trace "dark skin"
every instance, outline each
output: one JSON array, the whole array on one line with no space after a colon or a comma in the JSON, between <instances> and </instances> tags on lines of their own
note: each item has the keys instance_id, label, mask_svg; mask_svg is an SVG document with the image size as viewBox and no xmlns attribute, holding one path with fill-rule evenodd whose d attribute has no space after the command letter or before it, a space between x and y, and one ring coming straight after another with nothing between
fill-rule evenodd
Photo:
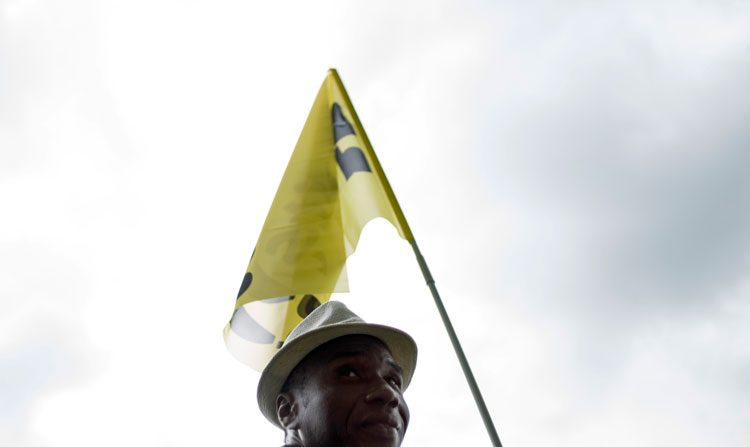
<instances>
[{"instance_id":1,"label":"dark skin","mask_svg":"<svg viewBox=\"0 0 750 447\"><path fill-rule=\"evenodd\" d=\"M397 447L401 445L409 420L409 411L402 393L402 375L400 366L394 361L388 349L378 338L362 335L351 335L335 339L321 346L304 358L291 374L284 391L277 397L277 415L286 435L286 445L305 447Z\"/></svg>"}]
</instances>

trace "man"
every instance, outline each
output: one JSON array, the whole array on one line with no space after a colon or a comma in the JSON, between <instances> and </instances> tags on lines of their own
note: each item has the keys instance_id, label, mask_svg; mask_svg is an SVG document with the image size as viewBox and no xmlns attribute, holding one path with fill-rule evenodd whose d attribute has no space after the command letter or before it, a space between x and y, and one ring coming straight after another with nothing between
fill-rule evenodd
<instances>
[{"instance_id":1,"label":"man","mask_svg":"<svg viewBox=\"0 0 750 447\"><path fill-rule=\"evenodd\" d=\"M409 421L409 411L402 394L410 383L416 364L417 350L415 342L408 334L391 327L366 323L340 302L329 301L316 309L291 332L284 345L264 369L259 382L257 396L260 409L267 419L285 431L285 446L304 447L399 447L402 441Z\"/></svg>"}]
</instances>

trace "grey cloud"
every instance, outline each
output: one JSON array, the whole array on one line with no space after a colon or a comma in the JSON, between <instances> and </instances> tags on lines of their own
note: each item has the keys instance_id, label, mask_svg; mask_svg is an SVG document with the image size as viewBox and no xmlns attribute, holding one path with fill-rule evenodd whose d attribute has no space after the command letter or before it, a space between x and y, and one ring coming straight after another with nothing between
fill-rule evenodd
<instances>
[{"instance_id":1,"label":"grey cloud","mask_svg":"<svg viewBox=\"0 0 750 447\"><path fill-rule=\"evenodd\" d=\"M750 97L744 94L750 63L746 57L750 36L739 32L730 44L713 48L700 39L688 41L671 31L684 17L655 16L662 30L637 27L637 14L652 14L643 7L594 15L598 23L565 16L524 40L496 44L504 63L492 69L486 120L482 124L481 171L506 226L513 229L491 262L502 274L493 284L503 297L528 312L529 322L550 351L547 375L560 382L564 426L585 430L590 420L616 418L623 407L635 422L645 411L657 425L651 433L666 436L669 421L688 428L697 440L713 431L736 434L725 441L739 445L750 436L745 429L748 405L734 397L746 390L750 334L736 323L748 319L747 311L734 315L726 309L727 294L736 307L746 310L749 296L743 285L750 281L750 136ZM728 24L749 11L725 9L717 20ZM715 405L722 417L703 417L706 402ZM517 15L519 28L533 19Z\"/></svg>"},{"instance_id":2,"label":"grey cloud","mask_svg":"<svg viewBox=\"0 0 750 447\"><path fill-rule=\"evenodd\" d=\"M32 446L38 442L30 425L34 407L46 396L86 380L94 371L97 356L82 333L77 319L89 289L81 272L73 262L43 244L23 242L0 243L0 303L4 309L0 317L0 409L0 441L15 445Z\"/></svg>"},{"instance_id":3,"label":"grey cloud","mask_svg":"<svg viewBox=\"0 0 750 447\"><path fill-rule=\"evenodd\" d=\"M0 401L0 439L13 439L26 445L31 445L36 442L30 426L32 412L35 404L45 396L85 380L92 371L91 357L86 351L87 346L73 330L64 328L57 317L50 318L42 317L27 320L28 334L14 334L17 338L8 346L4 346L0 352L0 395L4 396Z\"/></svg>"},{"instance_id":4,"label":"grey cloud","mask_svg":"<svg viewBox=\"0 0 750 447\"><path fill-rule=\"evenodd\" d=\"M80 373L81 354L66 332L50 327L51 321L34 320L29 322L30 327L41 332L16 342L11 348L5 348L0 356L0 365L3 401L0 411L5 422L14 425L22 425L33 402L39 395L56 385L64 384Z\"/></svg>"},{"instance_id":5,"label":"grey cloud","mask_svg":"<svg viewBox=\"0 0 750 447\"><path fill-rule=\"evenodd\" d=\"M580 43L584 51L594 53L582 58L570 53L570 63L558 63L566 58L558 53L550 67L561 72L543 75L539 86L540 92L535 102L520 105L510 92L510 102L498 97L499 108L492 114L499 120L486 129L496 147L486 147L484 156L493 161L490 182L499 177L500 194L514 194L540 210L548 210L550 218L575 219L590 243L573 250L583 257L572 262L595 259L588 272L604 283L599 286L646 297L650 309L661 300L678 299L682 304L701 301L724 285L736 283L747 272L750 235L750 156L747 151L750 135L744 124L750 112L750 101L736 97L749 73L748 64L729 60L725 66L713 67L710 60L694 62L707 72L704 78L693 79L680 71L678 63L648 47L648 39L625 27L620 33L602 33L601 38L612 37L612 48ZM619 54L614 60L604 52L612 50ZM578 44L563 49L574 53Z\"/></svg>"}]
</instances>

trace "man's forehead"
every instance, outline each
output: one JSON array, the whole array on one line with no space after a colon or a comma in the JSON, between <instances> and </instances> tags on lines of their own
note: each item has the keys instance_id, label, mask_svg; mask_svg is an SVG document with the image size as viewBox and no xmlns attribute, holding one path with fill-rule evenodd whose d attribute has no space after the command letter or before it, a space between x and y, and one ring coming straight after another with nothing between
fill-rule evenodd
<instances>
[{"instance_id":1,"label":"man's forehead","mask_svg":"<svg viewBox=\"0 0 750 447\"><path fill-rule=\"evenodd\" d=\"M386 362L393 365L400 370L401 368L394 360L387 346L378 338L366 335L355 335L349 335L336 338L322 345L309 355L317 360L326 363L342 358L351 357L359 357L373 355L380 357Z\"/></svg>"}]
</instances>

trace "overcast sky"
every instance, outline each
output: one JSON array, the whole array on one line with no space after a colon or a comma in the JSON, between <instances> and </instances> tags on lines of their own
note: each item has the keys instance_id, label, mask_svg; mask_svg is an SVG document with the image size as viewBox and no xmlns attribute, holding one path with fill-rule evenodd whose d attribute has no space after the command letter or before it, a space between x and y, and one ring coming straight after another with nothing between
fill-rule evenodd
<instances>
[{"instance_id":1,"label":"overcast sky","mask_svg":"<svg viewBox=\"0 0 750 447\"><path fill-rule=\"evenodd\" d=\"M254 244L307 114L328 67L337 67L434 275L505 446L748 446L750 435L750 4L743 1L622 1L426 2L68 1L0 0L0 445L23 447L281 445L283 435L262 417L254 400L258 376L227 353L221 337ZM404 447L490 444L410 248L382 219L369 224L349 265L351 293L336 296L367 320L395 325L413 334L420 348L419 364L407 397L413 415Z\"/></svg>"}]
</instances>

